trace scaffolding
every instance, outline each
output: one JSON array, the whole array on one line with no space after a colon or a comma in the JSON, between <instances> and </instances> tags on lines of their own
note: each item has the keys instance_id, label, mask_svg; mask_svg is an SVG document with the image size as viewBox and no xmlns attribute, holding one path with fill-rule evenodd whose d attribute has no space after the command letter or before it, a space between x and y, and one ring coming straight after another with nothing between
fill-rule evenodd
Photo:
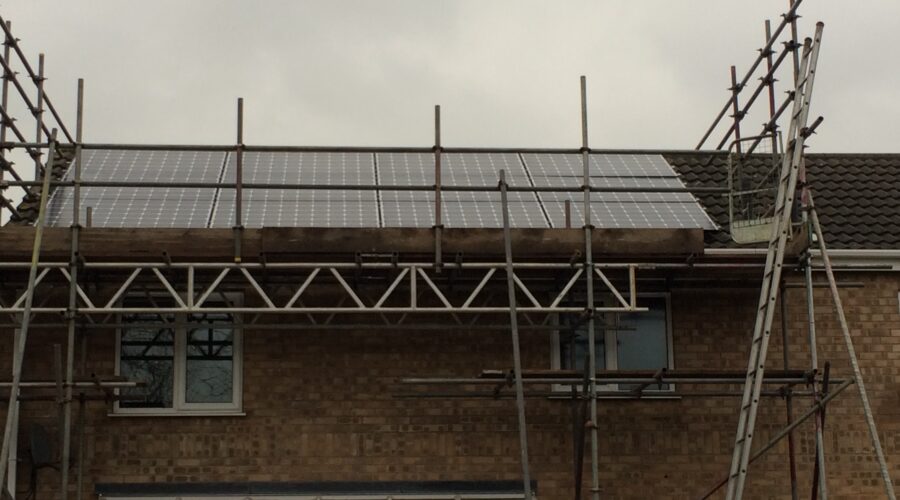
<instances>
[{"instance_id":1,"label":"scaffolding","mask_svg":"<svg viewBox=\"0 0 900 500\"><path fill-rule=\"evenodd\" d=\"M742 81L732 65L730 97L698 145L699 151L730 109L733 120L715 151L726 149L737 165L764 143L770 144L779 181L770 212L753 211L771 219L767 263L699 262L660 259L648 261L595 261L595 229L590 219L593 192L716 193L733 197L742 185L717 188L592 187L589 171L590 153L604 152L588 145L587 80L581 77L581 147L569 149L522 149L452 148L441 145L440 107L434 107L434 145L429 148L368 148L255 146L243 144L243 99L237 101L236 144L228 145L91 144L83 142L83 81L78 82L75 136L70 135L43 89L44 67L42 56L36 73L28 63L6 21L0 20L6 36L0 130L0 151L23 149L35 162L34 180L27 180L0 154L0 173L9 173L13 180L0 179L0 203L15 219L25 218L3 191L12 187L25 189L25 198L38 201L30 261L0 261L0 272L26 285L9 303L0 302L0 313L11 318L0 326L16 328L12 381L0 385L10 390L0 463L11 461L23 388L55 389L61 412L61 499L69 498L68 464L72 440L71 402L81 401L78 430L83 437L84 389L96 388L104 392L103 400L115 399L112 389L138 384L115 377L87 379L75 377L76 342L88 331L121 328L120 314L228 313L246 316L253 327L304 329L447 327L447 323L408 325L407 317L442 317L459 329L499 329L511 333L512 370L486 370L476 377L423 377L402 379L404 387L456 386L461 390L440 392L427 389L397 395L412 398L508 398L516 401L523 496L533 498L526 423L527 398L568 397L573 403L574 498L581 499L586 435L590 442L590 497L600 499L598 400L610 396L626 399L646 398L654 385L678 384L669 395L683 397L738 397L742 400L731 471L701 497L708 498L725 486L728 499L741 499L749 465L782 440L788 439L792 496L798 498L793 430L812 418L816 426L815 494L827 497L823 428L826 405L851 385L857 387L887 497L895 497L825 243L805 173L804 142L823 120L806 123L823 27L802 45L797 42L797 10L802 0L795 0L774 32L766 22L766 43ZM704 268L711 270L739 269L763 273L759 311L746 371L660 369L634 372L600 370L596 355L598 315L640 312L638 279L645 274ZM421 191L434 193L434 223L429 234L433 238L427 258L401 259L398 252L356 254L326 261L314 258L272 262L248 255L241 192L254 189L313 190L331 189ZM179 260L163 253L158 259L87 261L80 251L82 222L80 190L85 187L151 187L233 189L235 193L231 261ZM243 154L261 152L413 152L434 154L435 185L345 185L244 183ZM228 151L236 156L235 182L160 182L82 181L81 153L86 149ZM508 196L510 192L565 192L583 194L582 251L570 257L514 260ZM584 172L581 188L508 186L504 171L499 171L497 187L457 186L442 184L442 154L525 151L580 155ZM503 260L447 256L441 206L443 192L487 192L500 194ZM779 293L782 322L787 317L781 268L795 257L788 249L790 238L799 239L806 249L796 260L804 269L811 365L805 370L789 368L787 324L783 323L784 369L765 371L766 349ZM521 330L560 330L551 320L557 314L579 316L578 326L586 327L588 343L584 370L529 370L522 367L519 335ZM818 247L854 375L844 379L830 377L828 362L820 366L816 353L811 252L814 242ZM21 380L29 329L59 326L66 327L66 361L59 360L57 382ZM41 260L49 194L56 187L72 187L74 198L68 262ZM751 449L758 402L760 397L782 397L786 402L787 425L762 446ZM35 139L29 142L7 112L10 82L36 121ZM768 91L769 119L758 136L741 137L741 122L759 96ZM775 72L788 57L793 60L793 89L778 108L775 104ZM53 283L66 287L66 306L35 303L36 292ZM146 294L150 288L166 297L165 304L135 307L120 300L136 289ZM38 91L33 102L10 66L12 48ZM212 300L236 289L252 291L259 306ZM74 157L71 181L53 176L58 154ZM766 73L742 107L738 99L764 60ZM779 152L779 118L793 107L783 152ZM574 306L565 299L576 286L585 288L585 303ZM82 286L84 274L103 277L108 288ZM792 404L797 397L812 397L812 403L797 416ZM610 383L635 385L631 391L610 393L600 387ZM287 314L308 321L285 326L271 319ZM485 315L508 316L509 324L480 324ZM776 59L774 47L787 28L791 35ZM613 305L598 305L594 298L599 292L614 297ZM802 202L800 224L792 218L797 192ZM571 392L533 390L550 385L568 386ZM78 466L76 495L82 496L83 469ZM685 390L689 385L721 385L722 389ZM0 467L0 484L14 492L5 480L8 467ZM51 112L55 126L44 122L44 107ZM281 281L260 278L270 273L280 276ZM737 226L732 202L732 230ZM288 300L279 300L278 293L286 291Z\"/></svg>"}]
</instances>

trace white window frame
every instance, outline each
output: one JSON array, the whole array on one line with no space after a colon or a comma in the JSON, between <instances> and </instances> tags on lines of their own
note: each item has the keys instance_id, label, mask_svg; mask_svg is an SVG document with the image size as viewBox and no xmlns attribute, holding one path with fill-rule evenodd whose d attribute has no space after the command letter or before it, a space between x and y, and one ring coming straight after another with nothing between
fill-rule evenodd
<instances>
[{"instance_id":1,"label":"white window frame","mask_svg":"<svg viewBox=\"0 0 900 500\"><path fill-rule=\"evenodd\" d=\"M233 395L231 403L186 403L186 375L187 331L188 327L187 314L180 313L175 315L174 337L173 398L172 408L140 408L122 407L117 399L114 403L112 416L185 416L242 415L243 349L243 328L240 314L234 314L232 355L233 371ZM120 375L121 338L123 330L120 326L116 331L115 354L115 374ZM225 299L237 307L242 306L243 296L237 293L225 293ZM119 388L114 392L119 395ZM120 315L119 322L123 323Z\"/></svg>"},{"instance_id":2,"label":"white window frame","mask_svg":"<svg viewBox=\"0 0 900 500\"><path fill-rule=\"evenodd\" d=\"M666 310L665 314L666 324L667 362L669 369L674 369L675 365L674 352L672 318L671 294L667 292L655 292L638 294L638 306L643 298L664 298ZM614 329L604 329L605 356L606 370L618 370L618 349L617 338L618 332ZM551 335L551 368L556 370L561 369L561 351L559 330L554 330ZM674 391L674 384L668 384L668 388L660 389L649 387L644 390L644 397L652 397L656 395L665 396ZM630 389L621 389L617 383L597 384L597 390L603 392L620 392L624 394L630 393ZM553 391L572 391L571 386L554 384ZM559 316L557 315L555 321L559 327ZM575 388L580 392L583 386L579 385Z\"/></svg>"}]
</instances>

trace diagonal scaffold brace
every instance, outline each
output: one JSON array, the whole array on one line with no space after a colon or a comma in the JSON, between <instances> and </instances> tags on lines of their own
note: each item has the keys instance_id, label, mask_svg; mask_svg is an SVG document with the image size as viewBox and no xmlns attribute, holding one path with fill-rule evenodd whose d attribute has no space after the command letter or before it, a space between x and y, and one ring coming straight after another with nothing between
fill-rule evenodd
<instances>
[{"instance_id":1,"label":"diagonal scaffold brace","mask_svg":"<svg viewBox=\"0 0 900 500\"><path fill-rule=\"evenodd\" d=\"M887 498L891 500L896 500L896 496L874 418L846 317L823 234L811 193L807 192L808 200L807 208L811 225L816 237L818 244L823 266L826 274L834 306L841 329L842 335L856 383L868 430Z\"/></svg>"},{"instance_id":2,"label":"diagonal scaffold brace","mask_svg":"<svg viewBox=\"0 0 900 500\"><path fill-rule=\"evenodd\" d=\"M516 398L520 452L524 499L530 500L534 498L531 485L525 408L524 389L520 349L520 344L516 303L516 289L512 253L510 221L508 201L507 184L504 170L499 171L499 181L503 227L507 285L509 308L510 326L512 341L514 368L514 382Z\"/></svg>"},{"instance_id":3,"label":"diagonal scaffold brace","mask_svg":"<svg viewBox=\"0 0 900 500\"><path fill-rule=\"evenodd\" d=\"M37 278L37 271L39 264L44 226L46 221L46 215L52 169L56 148L56 129L52 129L51 134L48 158L45 166L38 215L35 225L35 233L23 314L20 328L17 335L13 357L13 378L10 389L7 415L2 444L0 448L0 485L6 485L6 474L11 442L18 417L18 398L22 375L22 367L32 313L34 294ZM4 492L6 486L0 486Z\"/></svg>"}]
</instances>

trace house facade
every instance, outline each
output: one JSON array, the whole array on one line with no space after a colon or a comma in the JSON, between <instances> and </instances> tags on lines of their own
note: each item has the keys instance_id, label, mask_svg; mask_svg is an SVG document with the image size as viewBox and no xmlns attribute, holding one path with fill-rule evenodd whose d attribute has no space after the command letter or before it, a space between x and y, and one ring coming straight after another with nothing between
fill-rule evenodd
<instances>
[{"instance_id":1,"label":"house facade","mask_svg":"<svg viewBox=\"0 0 900 500\"><path fill-rule=\"evenodd\" d=\"M374 498L524 498L515 394L508 376L514 362L503 267L503 243L501 228L446 228L439 232L442 266L434 266L435 228L387 228L371 228L249 228L146 228L86 227L80 230L78 309L116 307L116 315L78 314L74 360L77 384L71 403L69 494L83 497ZM590 427L598 429L598 476L602 498L698 498L728 474L738 413L740 383L716 384L707 379L745 371L762 278L764 252L729 243L726 196L710 192L696 197L716 225L710 228L597 227L593 232L593 258L602 272L595 281L597 368L603 374L596 421L583 419L581 377L588 352L582 280L573 278L585 243L579 219L563 224L546 202L549 229L514 227L510 239L522 286L517 292L522 366L526 374L525 411L531 479L538 498L573 498L579 477L583 499L590 495ZM847 317L892 476L900 477L900 193L898 155L807 155L808 168ZM844 390L829 403L823 421L827 486L831 498L880 498L883 491L855 386L840 386L853 376L818 252L811 252L817 365L812 364L804 267L807 261L802 231L786 264L782 300L766 368L793 382L767 384L759 414L756 443L759 447L811 407L828 363L831 390ZM64 402L58 381L65 361L69 283L63 272L71 255L71 232L63 219L45 230L41 259L50 268L35 291L36 315L24 350L23 381L45 381L42 387L22 387L12 480L16 497L59 495ZM751 464L746 498L791 498L792 482L800 496L808 496L815 479L815 416L801 424L786 438ZM726 155L663 153L687 188L723 186ZM9 224L0 229L0 257L8 264L28 261L35 229ZM13 308L23 293L27 266L4 268L3 303ZM0 359L9 374L17 315L8 316ZM663 368L678 382L637 383L625 375L662 373ZM443 301L484 310L442 312ZM553 304L555 312L528 311L531 304ZM350 309L393 305L398 309L357 312ZM414 199L392 201L405 208L418 206ZM240 239L240 262L235 266L234 239ZM618 312L620 298L638 307ZM105 207L97 196L94 221ZM265 310L300 306L303 312ZM156 218L182 217L162 210Z\"/></svg>"}]
</instances>

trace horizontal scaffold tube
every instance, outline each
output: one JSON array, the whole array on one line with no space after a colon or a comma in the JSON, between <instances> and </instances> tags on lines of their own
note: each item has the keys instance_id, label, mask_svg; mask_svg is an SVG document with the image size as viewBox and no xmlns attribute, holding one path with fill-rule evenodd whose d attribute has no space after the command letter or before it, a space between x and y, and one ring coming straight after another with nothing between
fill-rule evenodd
<instances>
[{"instance_id":1,"label":"horizontal scaffold tube","mask_svg":"<svg viewBox=\"0 0 900 500\"><path fill-rule=\"evenodd\" d=\"M430 192L435 190L435 185L326 184L271 183L240 183L241 189L326 190L369 191L375 190L386 191L419 191ZM162 188L215 189L220 188L235 189L239 186L235 183L205 182L151 182L129 181L82 181L78 184L83 188L96 187L133 188ZM729 192L728 188L710 187L600 187L592 186L589 190L600 193L712 193L725 194ZM510 192L524 192L579 193L584 191L583 187L574 186L566 187L538 186L510 186L506 189ZM500 192L497 186L482 186L442 185L440 190L451 192ZM9 187L28 187L41 185L41 181L4 181L3 185ZM51 187L74 187L74 181L51 181Z\"/></svg>"}]
</instances>

